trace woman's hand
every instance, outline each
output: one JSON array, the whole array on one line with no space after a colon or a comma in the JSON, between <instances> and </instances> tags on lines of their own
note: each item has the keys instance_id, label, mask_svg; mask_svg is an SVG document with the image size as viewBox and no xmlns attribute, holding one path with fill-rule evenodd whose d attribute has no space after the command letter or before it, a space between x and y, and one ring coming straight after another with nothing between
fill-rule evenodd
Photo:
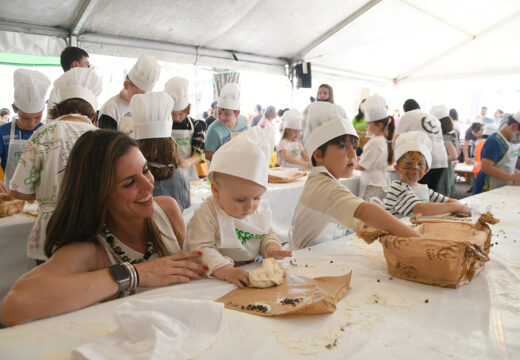
<instances>
[{"instance_id":1,"label":"woman's hand","mask_svg":"<svg viewBox=\"0 0 520 360\"><path fill-rule=\"evenodd\" d=\"M198 278L202 277L202 272L207 271L208 267L188 260L200 257L203 253L194 251L192 252L183 252L169 256L163 257L134 265L139 275L139 286L144 287L154 287L170 285L176 283L183 283L191 281L194 278Z\"/></svg>"},{"instance_id":2,"label":"woman's hand","mask_svg":"<svg viewBox=\"0 0 520 360\"><path fill-rule=\"evenodd\" d=\"M286 257L291 257L292 255L292 251L288 250L283 250L278 243L271 243L269 244L268 244L265 250L264 257L266 258L273 257L277 259L280 259Z\"/></svg>"},{"instance_id":3,"label":"woman's hand","mask_svg":"<svg viewBox=\"0 0 520 360\"><path fill-rule=\"evenodd\" d=\"M245 286L249 286L249 273L246 271L239 268L235 268L232 264L224 266L218 269L213 272L213 276L219 279L224 280L235 285L240 288L244 288Z\"/></svg>"}]
</instances>

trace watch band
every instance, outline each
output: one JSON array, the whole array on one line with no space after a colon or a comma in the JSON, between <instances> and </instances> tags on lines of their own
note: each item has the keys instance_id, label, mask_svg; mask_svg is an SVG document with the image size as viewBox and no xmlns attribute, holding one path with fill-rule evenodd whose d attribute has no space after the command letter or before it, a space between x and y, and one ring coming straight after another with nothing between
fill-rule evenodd
<instances>
[{"instance_id":1,"label":"watch band","mask_svg":"<svg viewBox=\"0 0 520 360\"><path fill-rule=\"evenodd\" d=\"M123 292L128 289L129 289L131 285L131 281L132 277L130 272L125 264L114 264L109 267L110 272L115 281L118 283L119 287L118 291Z\"/></svg>"}]
</instances>

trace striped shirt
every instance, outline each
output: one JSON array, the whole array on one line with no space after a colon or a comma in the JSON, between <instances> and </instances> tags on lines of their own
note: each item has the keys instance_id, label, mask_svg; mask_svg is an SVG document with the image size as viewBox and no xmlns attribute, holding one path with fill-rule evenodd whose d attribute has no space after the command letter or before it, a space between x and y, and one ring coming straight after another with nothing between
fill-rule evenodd
<instances>
[{"instance_id":1,"label":"striped shirt","mask_svg":"<svg viewBox=\"0 0 520 360\"><path fill-rule=\"evenodd\" d=\"M384 205L385 209L394 215L408 216L412 215L414 206L422 202L413 191L409 185L401 181L395 180L387 190L387 194L384 200ZM448 197L436 192L431 189L428 189L429 197L429 202L447 203Z\"/></svg>"}]
</instances>

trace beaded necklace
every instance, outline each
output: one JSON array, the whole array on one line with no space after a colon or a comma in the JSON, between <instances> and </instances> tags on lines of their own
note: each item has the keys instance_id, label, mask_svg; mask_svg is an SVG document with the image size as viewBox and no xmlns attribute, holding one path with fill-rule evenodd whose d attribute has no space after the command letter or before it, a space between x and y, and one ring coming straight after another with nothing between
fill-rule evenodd
<instances>
[{"instance_id":1,"label":"beaded necklace","mask_svg":"<svg viewBox=\"0 0 520 360\"><path fill-rule=\"evenodd\" d=\"M142 258L136 259L131 258L124 252L120 246L115 243L116 238L110 231L107 225L104 225L104 230L105 239L112 248L122 262L128 262L134 264L141 263L149 259L152 254L153 248L153 243L148 239L147 244L146 250Z\"/></svg>"}]
</instances>

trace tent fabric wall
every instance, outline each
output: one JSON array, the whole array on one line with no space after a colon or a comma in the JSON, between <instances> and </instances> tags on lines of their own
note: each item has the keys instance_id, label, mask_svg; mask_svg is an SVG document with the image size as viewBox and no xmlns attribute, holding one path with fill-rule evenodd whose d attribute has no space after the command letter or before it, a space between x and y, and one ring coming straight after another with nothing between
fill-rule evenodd
<instances>
[{"instance_id":1,"label":"tent fabric wall","mask_svg":"<svg viewBox=\"0 0 520 360\"><path fill-rule=\"evenodd\" d=\"M392 83L422 79L439 79L487 74L504 74L519 71L520 49L514 47L516 34L520 33L520 1L514 0L326 0L319 2L312 0L218 0L185 1L181 0L59 0L14 2L10 0L0 0L0 51L57 57L68 42L85 47L87 51L110 55L137 57L141 53L156 53L160 59L197 65L286 73L286 66L304 59L312 63L314 70L342 77Z\"/></svg>"}]
</instances>

